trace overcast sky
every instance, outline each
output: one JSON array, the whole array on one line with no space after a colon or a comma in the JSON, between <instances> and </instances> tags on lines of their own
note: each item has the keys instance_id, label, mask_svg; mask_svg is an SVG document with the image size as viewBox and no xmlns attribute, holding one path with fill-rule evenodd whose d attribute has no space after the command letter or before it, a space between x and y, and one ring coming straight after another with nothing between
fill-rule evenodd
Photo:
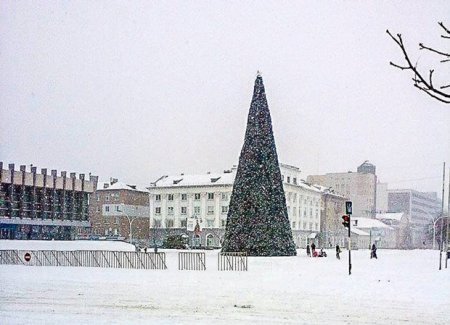
<instances>
[{"instance_id":1,"label":"overcast sky","mask_svg":"<svg viewBox=\"0 0 450 325\"><path fill-rule=\"evenodd\" d=\"M450 8L447 1L184 1L137 1L129 2L93 1L0 1L0 160L5 163L32 164L38 167L96 174L103 180L114 176L125 182L145 185L165 174L219 172L237 163L244 137L247 117L257 70L261 70L271 113L279 161L300 167L305 179L308 174L354 171L365 159L375 164L380 181L389 183L389 188L413 188L418 190L442 192L442 162L450 163L450 105L441 104L411 86L411 75L389 66L389 60L402 64L401 52L385 32L388 27L393 33L401 33L412 56L419 66L436 65L435 80L449 81L450 66L439 66L437 56L417 49L419 42L449 50L449 43L440 38L441 30L437 23L442 20L450 27Z\"/></svg>"}]
</instances>

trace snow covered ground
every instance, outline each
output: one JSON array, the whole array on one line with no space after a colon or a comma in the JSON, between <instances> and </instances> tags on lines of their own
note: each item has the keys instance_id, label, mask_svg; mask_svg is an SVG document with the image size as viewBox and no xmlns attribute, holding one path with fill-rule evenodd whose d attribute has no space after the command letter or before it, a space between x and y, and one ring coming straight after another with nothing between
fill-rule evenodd
<instances>
[{"instance_id":1,"label":"snow covered ground","mask_svg":"<svg viewBox=\"0 0 450 325\"><path fill-rule=\"evenodd\" d=\"M400 251L396 250L378 250L379 260L369 260L369 250L352 251L353 275L348 275L348 252L344 252L340 261L336 259L330 250L328 258L308 258L302 249L297 257L249 258L249 272L217 272L217 251L207 251L207 271L177 271L177 251L166 251L168 270L141 270L64 267L40 267L0 265L0 324L73 324L77 323L94 324L297 324L394 324L402 323L423 324L450 324L450 268L438 271L439 252L428 250ZM0 249L48 249L39 246L52 245L51 249L93 249L132 250L133 246L123 243L99 242L94 241L64 242L0 241Z\"/></svg>"}]
</instances>

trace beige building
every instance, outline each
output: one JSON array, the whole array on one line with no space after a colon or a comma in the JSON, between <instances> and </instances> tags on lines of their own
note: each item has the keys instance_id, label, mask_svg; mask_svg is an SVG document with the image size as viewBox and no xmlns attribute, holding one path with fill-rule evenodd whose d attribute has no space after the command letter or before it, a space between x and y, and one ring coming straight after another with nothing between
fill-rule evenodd
<instances>
[{"instance_id":1,"label":"beige building","mask_svg":"<svg viewBox=\"0 0 450 325\"><path fill-rule=\"evenodd\" d=\"M148 241L150 228L149 217L149 198L147 189L119 182L117 179L112 179L108 182L103 182L99 183L90 203L90 214L93 234L101 238L129 240L144 241Z\"/></svg>"},{"instance_id":2,"label":"beige building","mask_svg":"<svg viewBox=\"0 0 450 325\"><path fill-rule=\"evenodd\" d=\"M374 218L376 210L376 191L377 177L375 173L375 166L366 161L357 168L357 172L337 173L328 173L324 175L311 175L307 177L307 183L316 184L331 188L338 194L348 198L349 200L353 202L353 216L358 217Z\"/></svg>"},{"instance_id":3,"label":"beige building","mask_svg":"<svg viewBox=\"0 0 450 325\"><path fill-rule=\"evenodd\" d=\"M148 188L150 193L150 211L152 232L157 236L156 241L161 242L163 236L174 234L189 236L191 243L196 243L205 246L220 246L224 233L228 211L229 201L231 197L236 170L235 166L231 170L227 170L222 173L209 173L198 175L181 175L163 176L155 182ZM321 191L317 188L301 181L299 168L284 164L280 164L288 214L295 243L301 247L305 246L310 236L315 237L320 231ZM202 231L193 238L194 234L187 226L198 222Z\"/></svg>"}]
</instances>

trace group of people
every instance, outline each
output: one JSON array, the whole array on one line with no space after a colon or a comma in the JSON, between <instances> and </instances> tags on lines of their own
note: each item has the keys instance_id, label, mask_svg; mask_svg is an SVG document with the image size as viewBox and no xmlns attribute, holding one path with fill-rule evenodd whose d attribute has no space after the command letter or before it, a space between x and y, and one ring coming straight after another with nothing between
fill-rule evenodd
<instances>
[{"instance_id":1,"label":"group of people","mask_svg":"<svg viewBox=\"0 0 450 325\"><path fill-rule=\"evenodd\" d=\"M315 243L312 243L310 247L309 243L306 248L307 256L310 257L327 257L327 253L321 248L319 254L316 250L316 248ZM377 259L377 252L376 254L377 249L375 244L372 244L370 257L371 259L373 258ZM339 245L337 243L336 248L336 258L340 260L340 253L342 252Z\"/></svg>"},{"instance_id":2,"label":"group of people","mask_svg":"<svg viewBox=\"0 0 450 325\"><path fill-rule=\"evenodd\" d=\"M311 257L327 257L327 253L321 248L319 252L316 251L316 247L314 243L312 243L311 246L308 244L306 249L307 251L307 256Z\"/></svg>"}]
</instances>

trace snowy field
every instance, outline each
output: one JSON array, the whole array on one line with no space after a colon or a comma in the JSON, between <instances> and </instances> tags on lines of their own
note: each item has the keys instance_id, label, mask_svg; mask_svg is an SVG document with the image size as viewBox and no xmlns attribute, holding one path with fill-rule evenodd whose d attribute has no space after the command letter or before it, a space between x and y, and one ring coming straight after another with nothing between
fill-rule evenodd
<instances>
[{"instance_id":1,"label":"snowy field","mask_svg":"<svg viewBox=\"0 0 450 325\"><path fill-rule=\"evenodd\" d=\"M378 250L379 260L369 260L369 250L352 251L353 273L348 275L348 253L343 251L341 260L336 259L330 250L328 258L308 258L302 249L297 257L249 258L249 272L217 272L217 251L206 251L207 271L177 271L177 251L166 251L168 270L136 270L69 267L39 267L0 265L0 324L252 324L397 324L401 323L418 324L450 324L450 268L438 272L439 252L428 250L400 251L394 250ZM0 249L108 249L133 250L133 246L123 243L86 241L70 242L0 241Z\"/></svg>"}]
</instances>

